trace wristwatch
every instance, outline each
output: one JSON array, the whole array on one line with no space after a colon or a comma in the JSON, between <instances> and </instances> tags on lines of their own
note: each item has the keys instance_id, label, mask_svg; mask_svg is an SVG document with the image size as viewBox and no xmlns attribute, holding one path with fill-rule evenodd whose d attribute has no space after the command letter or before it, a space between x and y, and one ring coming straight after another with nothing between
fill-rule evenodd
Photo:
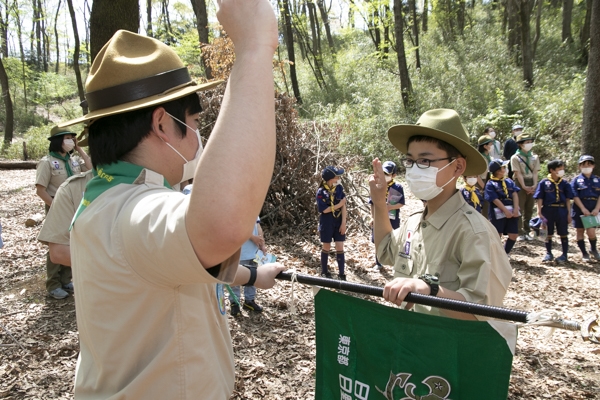
<instances>
[{"instance_id":1,"label":"wristwatch","mask_svg":"<svg viewBox=\"0 0 600 400\"><path fill-rule=\"evenodd\" d=\"M427 274L423 274L418 277L418 279L420 279L424 281L430 288L430 295L432 296L436 296L439 290L439 277L435 275Z\"/></svg>"},{"instance_id":2,"label":"wristwatch","mask_svg":"<svg viewBox=\"0 0 600 400\"><path fill-rule=\"evenodd\" d=\"M244 264L244 267L248 268L250 272L250 278L248 282L243 286L253 286L256 280L257 276L257 268L255 267L245 266Z\"/></svg>"}]
</instances>

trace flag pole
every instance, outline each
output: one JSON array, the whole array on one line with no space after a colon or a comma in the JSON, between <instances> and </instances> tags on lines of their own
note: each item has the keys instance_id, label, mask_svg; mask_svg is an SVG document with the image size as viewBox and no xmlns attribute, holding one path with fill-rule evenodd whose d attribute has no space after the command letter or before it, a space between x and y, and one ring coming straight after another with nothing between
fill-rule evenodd
<instances>
[{"instance_id":1,"label":"flag pole","mask_svg":"<svg viewBox=\"0 0 600 400\"><path fill-rule=\"evenodd\" d=\"M532 314L524 311L451 299L443 298L415 293L410 293L405 297L406 302L435 307L455 311L498 319L524 323L528 323ZM296 281L303 284L318 286L374 296L383 297L383 288L374 286L309 275L280 272L275 279L290 281ZM542 322L536 324L573 331L580 331L583 339L600 344L600 328L596 317L592 317L581 323L575 321L565 320L561 318Z\"/></svg>"}]
</instances>

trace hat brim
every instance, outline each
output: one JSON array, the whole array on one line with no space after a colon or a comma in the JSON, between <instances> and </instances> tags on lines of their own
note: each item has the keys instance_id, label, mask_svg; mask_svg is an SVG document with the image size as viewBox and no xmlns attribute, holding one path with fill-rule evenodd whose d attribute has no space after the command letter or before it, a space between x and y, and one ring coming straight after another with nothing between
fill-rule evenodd
<instances>
[{"instance_id":1,"label":"hat brim","mask_svg":"<svg viewBox=\"0 0 600 400\"><path fill-rule=\"evenodd\" d=\"M67 134L75 135L76 137L76 133L68 131L64 131L51 136L46 139L50 140L55 137L62 136L66 135Z\"/></svg>"},{"instance_id":2,"label":"hat brim","mask_svg":"<svg viewBox=\"0 0 600 400\"><path fill-rule=\"evenodd\" d=\"M443 131L423 126L408 124L401 124L390 127L388 131L388 137L390 141L398 150L404 154L408 152L407 142L410 137L422 135L434 138L447 143L455 147L466 159L467 163L466 168L463 174L467 176L473 176L483 174L487 169L487 163L485 159L478 150L474 148L471 144L455 136Z\"/></svg>"},{"instance_id":3,"label":"hat brim","mask_svg":"<svg viewBox=\"0 0 600 400\"><path fill-rule=\"evenodd\" d=\"M533 137L527 137L516 141L516 143L520 143L530 140L535 142L535 138Z\"/></svg>"},{"instance_id":4,"label":"hat brim","mask_svg":"<svg viewBox=\"0 0 600 400\"><path fill-rule=\"evenodd\" d=\"M165 103L181 98L193 93L212 89L225 82L220 80L197 85L193 82L189 85L172 90L142 99L131 102L118 105L111 107L90 112L84 116L65 122L59 123L58 126L62 128L80 123L89 122L104 117L132 111Z\"/></svg>"}]
</instances>

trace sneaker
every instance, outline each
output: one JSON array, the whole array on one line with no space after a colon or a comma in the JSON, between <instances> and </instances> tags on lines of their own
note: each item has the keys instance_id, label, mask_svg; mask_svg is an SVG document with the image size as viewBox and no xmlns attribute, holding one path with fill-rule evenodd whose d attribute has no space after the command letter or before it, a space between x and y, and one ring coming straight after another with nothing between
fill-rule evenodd
<instances>
[{"instance_id":1,"label":"sneaker","mask_svg":"<svg viewBox=\"0 0 600 400\"><path fill-rule=\"evenodd\" d=\"M554 258L552 254L551 253L547 253L543 259L543 262L550 262L554 260Z\"/></svg>"},{"instance_id":2,"label":"sneaker","mask_svg":"<svg viewBox=\"0 0 600 400\"><path fill-rule=\"evenodd\" d=\"M262 312L263 310L264 309L253 301L255 300L245 300L244 303L243 307L252 311L257 312Z\"/></svg>"},{"instance_id":3,"label":"sneaker","mask_svg":"<svg viewBox=\"0 0 600 400\"><path fill-rule=\"evenodd\" d=\"M532 235L527 234L525 235L524 236L525 240L529 241L533 241L534 239L534 237L530 236Z\"/></svg>"},{"instance_id":4,"label":"sneaker","mask_svg":"<svg viewBox=\"0 0 600 400\"><path fill-rule=\"evenodd\" d=\"M522 241L526 240L525 237L527 236L523 235L521 235L517 237L517 241Z\"/></svg>"},{"instance_id":5,"label":"sneaker","mask_svg":"<svg viewBox=\"0 0 600 400\"><path fill-rule=\"evenodd\" d=\"M346 281L346 275L344 274L339 274L338 276L339 280L344 281Z\"/></svg>"},{"instance_id":6,"label":"sneaker","mask_svg":"<svg viewBox=\"0 0 600 400\"><path fill-rule=\"evenodd\" d=\"M331 273L327 272L326 273L322 273L321 276L325 278L332 279L332 277Z\"/></svg>"},{"instance_id":7,"label":"sneaker","mask_svg":"<svg viewBox=\"0 0 600 400\"><path fill-rule=\"evenodd\" d=\"M568 260L566 255L564 254L562 255L558 257L557 257L555 261L558 263L563 263L567 261Z\"/></svg>"},{"instance_id":8,"label":"sneaker","mask_svg":"<svg viewBox=\"0 0 600 400\"><path fill-rule=\"evenodd\" d=\"M598 251L596 250L592 250L591 252L590 250L591 257L596 260L600 260L600 255Z\"/></svg>"},{"instance_id":9,"label":"sneaker","mask_svg":"<svg viewBox=\"0 0 600 400\"><path fill-rule=\"evenodd\" d=\"M241 316L241 312L240 307L239 305L234 303L234 304L231 305L230 314L235 317Z\"/></svg>"},{"instance_id":10,"label":"sneaker","mask_svg":"<svg viewBox=\"0 0 600 400\"><path fill-rule=\"evenodd\" d=\"M74 287L73 282L69 282L69 283L65 285L64 284L62 288L67 292L73 294L74 292Z\"/></svg>"},{"instance_id":11,"label":"sneaker","mask_svg":"<svg viewBox=\"0 0 600 400\"><path fill-rule=\"evenodd\" d=\"M69 296L69 295L66 291L61 288L57 288L49 292L49 295L55 299L63 299Z\"/></svg>"},{"instance_id":12,"label":"sneaker","mask_svg":"<svg viewBox=\"0 0 600 400\"><path fill-rule=\"evenodd\" d=\"M587 254L582 254L582 260L586 262L591 262L591 260L590 255L586 253Z\"/></svg>"}]
</instances>

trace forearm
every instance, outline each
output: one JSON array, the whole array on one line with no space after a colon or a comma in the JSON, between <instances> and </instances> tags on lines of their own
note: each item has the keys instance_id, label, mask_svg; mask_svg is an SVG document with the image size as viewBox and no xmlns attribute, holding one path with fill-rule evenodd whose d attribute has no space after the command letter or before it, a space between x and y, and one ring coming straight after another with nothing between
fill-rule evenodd
<instances>
[{"instance_id":1,"label":"forearm","mask_svg":"<svg viewBox=\"0 0 600 400\"><path fill-rule=\"evenodd\" d=\"M576 205L582 210L586 209L579 197L575 197L574 200L575 205ZM600 199L599 200L600 202ZM598 205L597 206L598 208Z\"/></svg>"},{"instance_id":2,"label":"forearm","mask_svg":"<svg viewBox=\"0 0 600 400\"><path fill-rule=\"evenodd\" d=\"M53 263L59 264L71 267L70 247L69 245L65 245L54 243L49 243L49 247L50 259Z\"/></svg>"},{"instance_id":3,"label":"forearm","mask_svg":"<svg viewBox=\"0 0 600 400\"><path fill-rule=\"evenodd\" d=\"M542 207L543 203L542 199L536 199L537 211L538 209L538 214L541 218L543 216L542 211Z\"/></svg>"},{"instance_id":4,"label":"forearm","mask_svg":"<svg viewBox=\"0 0 600 400\"><path fill-rule=\"evenodd\" d=\"M53 200L52 198L47 192L46 188L40 185L36 185L36 194L43 200L46 205L51 206Z\"/></svg>"},{"instance_id":5,"label":"forearm","mask_svg":"<svg viewBox=\"0 0 600 400\"><path fill-rule=\"evenodd\" d=\"M236 275L233 281L230 285L233 286L242 286L248 283L248 282L250 278L250 271L247 267L240 265L238 265L238 267Z\"/></svg>"},{"instance_id":6,"label":"forearm","mask_svg":"<svg viewBox=\"0 0 600 400\"><path fill-rule=\"evenodd\" d=\"M459 292L453 291L440 286L438 292L437 297L439 297L461 301L466 301L466 298ZM478 320L473 314L464 313L450 310L440 309L440 313L444 316L457 319L468 320Z\"/></svg>"},{"instance_id":7,"label":"forearm","mask_svg":"<svg viewBox=\"0 0 600 400\"><path fill-rule=\"evenodd\" d=\"M92 163L91 159L87 153L80 147L76 148L76 149L80 156L84 161L88 170L92 168Z\"/></svg>"},{"instance_id":8,"label":"forearm","mask_svg":"<svg viewBox=\"0 0 600 400\"><path fill-rule=\"evenodd\" d=\"M374 223L373 222L374 239L374 243L377 248L385 236L392 232L392 228L387 210L387 206L384 204L373 205Z\"/></svg>"},{"instance_id":9,"label":"forearm","mask_svg":"<svg viewBox=\"0 0 600 400\"><path fill-rule=\"evenodd\" d=\"M504 213L505 211L506 213L507 209L503 203L498 199L494 199L496 200L493 200L493 204L497 206L496 207L501 209ZM513 201L514 203L514 200Z\"/></svg>"}]
</instances>

